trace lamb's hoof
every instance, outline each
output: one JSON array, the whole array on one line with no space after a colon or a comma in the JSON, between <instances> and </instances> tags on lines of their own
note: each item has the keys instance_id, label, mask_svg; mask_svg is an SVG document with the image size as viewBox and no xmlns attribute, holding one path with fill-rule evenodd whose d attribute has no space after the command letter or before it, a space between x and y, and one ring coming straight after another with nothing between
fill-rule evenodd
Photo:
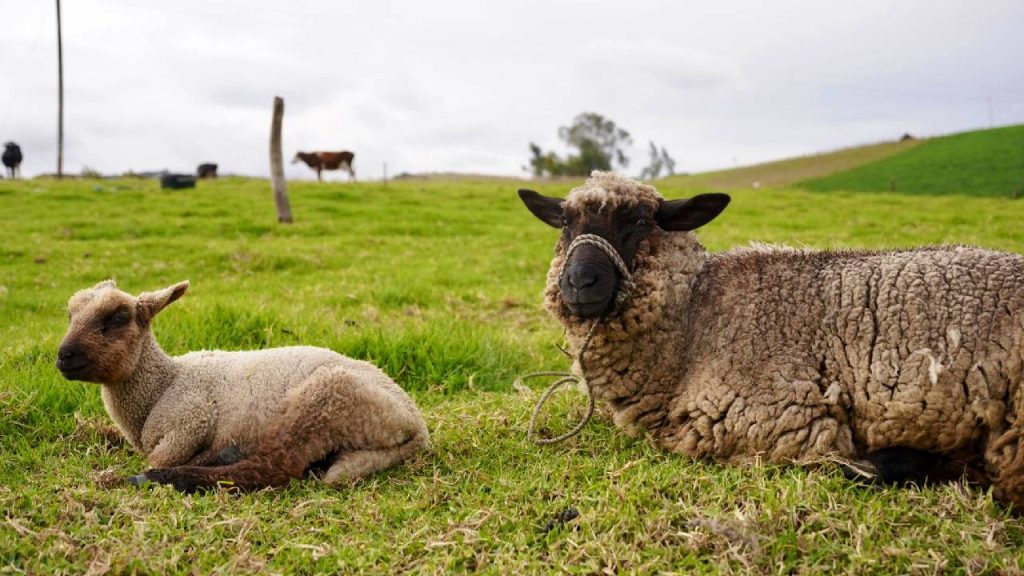
<instances>
[{"instance_id":1,"label":"lamb's hoof","mask_svg":"<svg viewBox=\"0 0 1024 576\"><path fill-rule=\"evenodd\" d=\"M206 490L210 488L202 485L196 479L186 474L182 474L174 468L152 468L145 470L145 474L139 475L151 482L155 482L158 484L165 484L172 487L179 492L183 492L186 494L192 494L201 490Z\"/></svg>"},{"instance_id":2,"label":"lamb's hoof","mask_svg":"<svg viewBox=\"0 0 1024 576\"><path fill-rule=\"evenodd\" d=\"M128 477L128 482L135 487L140 488L145 486L151 482L144 472L140 474Z\"/></svg>"}]
</instances>

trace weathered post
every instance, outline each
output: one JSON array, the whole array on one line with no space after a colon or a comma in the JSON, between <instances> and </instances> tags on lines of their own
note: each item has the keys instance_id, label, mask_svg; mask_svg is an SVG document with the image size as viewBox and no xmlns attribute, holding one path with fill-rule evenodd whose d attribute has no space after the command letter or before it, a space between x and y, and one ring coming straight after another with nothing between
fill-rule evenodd
<instances>
[{"instance_id":1,"label":"weathered post","mask_svg":"<svg viewBox=\"0 0 1024 576\"><path fill-rule=\"evenodd\" d=\"M274 193L278 216L278 222L283 223L289 223L293 222L284 174L282 148L281 131L284 108L283 98L278 97L274 98L273 114L270 143L270 157L272 188Z\"/></svg>"}]
</instances>

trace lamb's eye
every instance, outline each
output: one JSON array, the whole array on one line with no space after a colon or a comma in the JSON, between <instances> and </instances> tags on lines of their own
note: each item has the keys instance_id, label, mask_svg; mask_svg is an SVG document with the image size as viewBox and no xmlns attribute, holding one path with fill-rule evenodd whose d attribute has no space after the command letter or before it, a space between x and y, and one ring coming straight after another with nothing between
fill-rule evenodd
<instances>
[{"instance_id":1,"label":"lamb's eye","mask_svg":"<svg viewBox=\"0 0 1024 576\"><path fill-rule=\"evenodd\" d=\"M104 331L120 328L126 325L130 319L127 311L122 309L107 316L104 321L103 328Z\"/></svg>"},{"instance_id":2,"label":"lamb's eye","mask_svg":"<svg viewBox=\"0 0 1024 576\"><path fill-rule=\"evenodd\" d=\"M649 227L651 223L649 222L651 221L646 218L641 218L637 220L636 225L639 228L644 228Z\"/></svg>"}]
</instances>

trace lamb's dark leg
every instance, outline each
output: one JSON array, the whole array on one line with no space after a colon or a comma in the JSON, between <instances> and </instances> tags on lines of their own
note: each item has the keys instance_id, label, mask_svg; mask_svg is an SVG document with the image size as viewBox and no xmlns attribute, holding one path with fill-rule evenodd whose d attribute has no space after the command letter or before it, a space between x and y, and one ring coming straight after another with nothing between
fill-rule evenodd
<instances>
[{"instance_id":1,"label":"lamb's dark leg","mask_svg":"<svg viewBox=\"0 0 1024 576\"><path fill-rule=\"evenodd\" d=\"M861 459L841 466L843 473L847 478L871 483L894 484L912 484L921 485L953 481L963 478L969 469L964 463L943 455L905 447L891 447L872 452Z\"/></svg>"},{"instance_id":2,"label":"lamb's dark leg","mask_svg":"<svg viewBox=\"0 0 1024 576\"><path fill-rule=\"evenodd\" d=\"M186 465L179 467L164 469L167 473L152 474L155 470L129 477L127 481L136 486L141 486L149 481L174 484L176 488L181 484L181 491L192 492L204 487L201 478L207 477L217 467L228 466L236 463L242 459L242 453L236 446L230 445L219 450L207 449L193 457ZM170 471L184 469L197 469L190 475L186 474L179 478L174 474L169 474ZM216 486L216 479L206 483L209 487ZM173 481L177 479L177 484Z\"/></svg>"},{"instance_id":3,"label":"lamb's dark leg","mask_svg":"<svg viewBox=\"0 0 1024 576\"><path fill-rule=\"evenodd\" d=\"M254 455L230 465L204 467L188 465L166 468L154 468L132 478L134 484L139 485L149 482L172 485L178 491L189 493L214 489L222 484L244 490L251 490L267 487L283 486L293 478L300 478L305 468L304 464L294 465L295 460L285 457L281 454L272 452L268 454Z\"/></svg>"},{"instance_id":4,"label":"lamb's dark leg","mask_svg":"<svg viewBox=\"0 0 1024 576\"><path fill-rule=\"evenodd\" d=\"M199 453L186 463L185 465L206 467L213 466L221 466L233 464L242 459L242 454L238 448L232 444L221 449L217 450L210 448Z\"/></svg>"}]
</instances>

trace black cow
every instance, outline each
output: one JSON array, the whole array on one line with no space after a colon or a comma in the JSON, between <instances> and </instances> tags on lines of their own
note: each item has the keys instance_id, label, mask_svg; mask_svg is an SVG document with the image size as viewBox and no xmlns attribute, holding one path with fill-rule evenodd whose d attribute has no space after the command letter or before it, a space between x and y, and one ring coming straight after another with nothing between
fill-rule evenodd
<instances>
[{"instance_id":1,"label":"black cow","mask_svg":"<svg viewBox=\"0 0 1024 576\"><path fill-rule=\"evenodd\" d=\"M8 142L4 144L4 151L2 155L2 163L7 169L8 176L13 179L20 177L20 165L23 160L23 155L19 146L13 142Z\"/></svg>"},{"instance_id":2,"label":"black cow","mask_svg":"<svg viewBox=\"0 0 1024 576\"><path fill-rule=\"evenodd\" d=\"M218 165L214 163L203 163L198 165L197 172L197 177L201 179L209 178L213 179L217 179L217 173Z\"/></svg>"}]
</instances>

